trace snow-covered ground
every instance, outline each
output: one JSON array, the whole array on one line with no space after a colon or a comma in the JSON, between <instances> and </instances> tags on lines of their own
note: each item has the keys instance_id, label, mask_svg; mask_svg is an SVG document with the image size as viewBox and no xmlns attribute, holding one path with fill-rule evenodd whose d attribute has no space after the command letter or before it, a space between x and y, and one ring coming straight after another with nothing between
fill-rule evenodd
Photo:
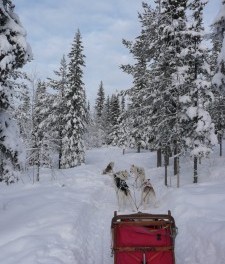
<instances>
[{"instance_id":1,"label":"snow-covered ground","mask_svg":"<svg viewBox=\"0 0 225 264\"><path fill-rule=\"evenodd\" d=\"M156 153L146 151L139 154L128 150L124 156L120 149L111 147L89 150L87 154L86 164L76 168L64 170L55 170L41 169L41 182L33 184L31 179L24 175L20 182L7 187L1 183L0 188L0 264L113 264L110 247L111 243L110 225L114 212L118 208L112 177L100 174L110 160L115 162L115 170L129 170L131 164L135 164L145 168L147 176L151 179L157 195L158 207L151 206L144 212L157 213L166 213L170 209L175 219L179 232L176 239L176 264L225 264L225 158L220 158L217 152L209 159L203 160L199 168L199 184L192 184L192 161L188 158L183 158L181 169L180 188L176 188L176 179L172 174L172 167L169 168L169 179L170 187L164 187L164 168L156 168ZM132 211L128 207L122 213L128 213ZM135 197L138 201L138 192Z\"/></svg>"}]
</instances>

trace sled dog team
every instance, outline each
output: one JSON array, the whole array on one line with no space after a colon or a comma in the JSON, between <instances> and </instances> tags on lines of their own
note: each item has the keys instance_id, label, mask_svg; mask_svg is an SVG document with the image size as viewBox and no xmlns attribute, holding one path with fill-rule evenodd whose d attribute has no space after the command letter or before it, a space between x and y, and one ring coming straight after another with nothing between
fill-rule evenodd
<instances>
[{"instance_id":1,"label":"sled dog team","mask_svg":"<svg viewBox=\"0 0 225 264\"><path fill-rule=\"evenodd\" d=\"M112 175L114 180L114 184L118 201L119 211L128 202L131 206L132 210L136 211L141 206L143 206L145 210L147 206L147 205L151 203L155 204L156 206L156 197L154 189L150 181L150 179L146 179L145 171L144 168L139 167L134 165L131 165L130 170L130 175L127 170L123 170L116 172L114 172L114 162L110 162L103 171L102 174L107 174ZM137 206L132 195L130 188L126 182L129 178L131 173L134 178L134 187L139 190L141 191L141 197L139 206Z\"/></svg>"}]
</instances>

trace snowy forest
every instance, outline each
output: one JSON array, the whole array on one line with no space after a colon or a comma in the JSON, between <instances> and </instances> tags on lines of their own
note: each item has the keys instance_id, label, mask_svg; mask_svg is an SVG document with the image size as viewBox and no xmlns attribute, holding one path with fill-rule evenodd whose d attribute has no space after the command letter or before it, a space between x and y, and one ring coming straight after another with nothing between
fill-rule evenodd
<instances>
[{"instance_id":1,"label":"snowy forest","mask_svg":"<svg viewBox=\"0 0 225 264\"><path fill-rule=\"evenodd\" d=\"M133 76L133 85L127 89L108 96L105 91L105 85L100 79L94 107L87 101L84 81L85 53L82 41L82 34L78 28L71 42L70 51L67 55L63 54L58 69L54 71L54 77L41 80L35 75L28 74L22 69L24 65L33 59L31 48L26 40L26 32L14 10L13 0L0 0L1 33L0 38L0 154L0 181L9 184L17 182L29 166L35 168L35 181L39 181L41 167L63 169L72 168L85 163L85 154L87 149L105 146L118 146L125 153L127 148L134 148L138 152L143 150L155 151L157 158L157 167L165 166L165 182L167 186L167 167L171 157L174 162L174 175L181 173L179 163L180 157L187 154L193 159L193 182L198 183L198 165L204 157L208 157L216 145L220 144L220 153L222 157L222 143L225 125L225 107L224 103L225 91L225 39L224 35L225 23L225 1L221 1L221 10L211 26L210 33L204 31L204 11L207 1L199 0L156 0L154 7L144 2L139 16L140 34L133 40L121 40L128 51L134 63L126 65L118 65L124 73Z\"/></svg>"}]
</instances>

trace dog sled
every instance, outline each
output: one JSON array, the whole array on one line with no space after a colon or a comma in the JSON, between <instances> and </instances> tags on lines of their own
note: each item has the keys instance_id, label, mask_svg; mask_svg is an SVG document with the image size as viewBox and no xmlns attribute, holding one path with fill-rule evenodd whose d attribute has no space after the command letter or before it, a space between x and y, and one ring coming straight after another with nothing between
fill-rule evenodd
<instances>
[{"instance_id":1,"label":"dog sled","mask_svg":"<svg viewBox=\"0 0 225 264\"><path fill-rule=\"evenodd\" d=\"M171 215L170 210L167 214L154 214L138 213L127 215L117 215L117 212L114 212L114 216L111 223L112 237L112 253L114 256L114 264L175 264L175 256L174 252L175 244L175 239L177 232L177 230L174 219Z\"/></svg>"}]
</instances>

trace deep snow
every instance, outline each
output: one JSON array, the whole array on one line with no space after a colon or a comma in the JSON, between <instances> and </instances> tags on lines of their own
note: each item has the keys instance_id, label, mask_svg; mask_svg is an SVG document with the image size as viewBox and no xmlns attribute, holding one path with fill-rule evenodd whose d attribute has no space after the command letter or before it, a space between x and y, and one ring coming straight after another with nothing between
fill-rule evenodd
<instances>
[{"instance_id":1,"label":"deep snow","mask_svg":"<svg viewBox=\"0 0 225 264\"><path fill-rule=\"evenodd\" d=\"M176 264L225 264L225 175L224 171L225 163L225 157L220 158L216 150L210 159L203 160L199 168L199 184L192 184L192 160L187 157L182 159L180 183L180 188L176 188L176 177L172 176L172 165L169 169L169 187L164 187L164 168L156 168L156 153L147 151L138 154L131 150L122 155L122 149L107 147L99 149L95 149L87 151L86 165L66 170L56 170L42 169L39 183L32 184L32 179L25 175L18 184L14 184L8 187L1 183L0 188L0 264L113 264L110 247L111 241L110 226L114 211L118 209L116 197L111 176L100 174L110 160L115 162L115 170L129 169L131 164L136 164L145 168L147 177L150 177L156 192L158 203L157 209L152 205L144 212L157 213L166 213L170 209L175 219L178 230L176 241ZM132 213L128 207L123 213ZM138 201L138 192L135 197Z\"/></svg>"}]
</instances>

